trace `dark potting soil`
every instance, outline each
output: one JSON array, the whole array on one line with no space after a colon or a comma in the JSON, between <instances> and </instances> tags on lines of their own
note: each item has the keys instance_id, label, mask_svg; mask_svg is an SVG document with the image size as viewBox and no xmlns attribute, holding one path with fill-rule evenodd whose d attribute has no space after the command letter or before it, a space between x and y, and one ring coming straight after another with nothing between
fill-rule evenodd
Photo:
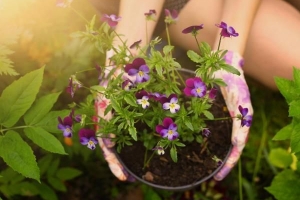
<instances>
[{"instance_id":1,"label":"dark potting soil","mask_svg":"<svg viewBox=\"0 0 300 200\"><path fill-rule=\"evenodd\" d=\"M178 162L174 164L169 154L169 150L166 150L164 155L159 155L155 154L151 160L149 167L143 170L143 164L145 152L145 149L142 143L136 142L135 145L123 147L120 154L122 161L130 171L134 173L138 176L145 179L153 184L171 187L176 187L183 186L195 183L208 176L218 167L218 163L211 158L215 155L223 161L227 155L231 146L231 139L232 119L225 120L207 121L207 125L211 133L208 138L207 149L201 153L201 145L196 142L192 142L185 147L177 148L178 158ZM211 109L211 111L215 118L228 117L230 116L222 96L219 92ZM154 151L149 151L147 155L151 155Z\"/></svg>"}]
</instances>

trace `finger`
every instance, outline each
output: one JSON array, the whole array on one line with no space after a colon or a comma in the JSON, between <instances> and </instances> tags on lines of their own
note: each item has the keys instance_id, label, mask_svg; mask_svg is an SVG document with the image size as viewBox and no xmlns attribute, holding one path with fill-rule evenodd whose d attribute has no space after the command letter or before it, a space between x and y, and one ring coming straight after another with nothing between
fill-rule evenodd
<instances>
[{"instance_id":1,"label":"finger","mask_svg":"<svg viewBox=\"0 0 300 200\"><path fill-rule=\"evenodd\" d=\"M237 146L233 146L233 147L229 156L227 160L221 169L214 177L215 180L220 181L224 179L232 169L235 165L240 157L241 153L238 149Z\"/></svg>"},{"instance_id":2,"label":"finger","mask_svg":"<svg viewBox=\"0 0 300 200\"><path fill-rule=\"evenodd\" d=\"M124 169L123 167L118 160L116 156L112 150L106 146L102 138L98 137L98 141L101 148L103 152L104 157L108 164L111 171L119 180L123 181L127 180L128 174Z\"/></svg>"}]
</instances>

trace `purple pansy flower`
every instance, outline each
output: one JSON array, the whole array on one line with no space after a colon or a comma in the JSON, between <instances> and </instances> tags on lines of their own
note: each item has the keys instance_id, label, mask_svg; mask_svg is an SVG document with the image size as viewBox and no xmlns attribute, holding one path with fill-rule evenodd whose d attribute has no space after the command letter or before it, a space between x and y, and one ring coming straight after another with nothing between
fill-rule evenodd
<instances>
[{"instance_id":1,"label":"purple pansy flower","mask_svg":"<svg viewBox=\"0 0 300 200\"><path fill-rule=\"evenodd\" d=\"M179 136L178 132L177 131L177 126L173 121L172 119L167 117L168 118L164 118L163 123L163 125L157 125L156 128L156 132L160 134L163 138L168 138L168 140L174 140L178 138Z\"/></svg>"},{"instance_id":2,"label":"purple pansy flower","mask_svg":"<svg viewBox=\"0 0 300 200\"><path fill-rule=\"evenodd\" d=\"M138 49L142 40L139 40L135 42L128 48L132 49L134 48Z\"/></svg>"},{"instance_id":3,"label":"purple pansy flower","mask_svg":"<svg viewBox=\"0 0 300 200\"><path fill-rule=\"evenodd\" d=\"M229 26L228 27L226 23L222 21L220 24L216 24L216 26L222 29L221 33L220 34L221 36L226 37L232 37L230 36L237 37L239 35L235 30L233 27Z\"/></svg>"},{"instance_id":4,"label":"purple pansy flower","mask_svg":"<svg viewBox=\"0 0 300 200\"><path fill-rule=\"evenodd\" d=\"M203 82L201 78L197 77L193 78L190 78L186 80L186 87L184 88L184 92L187 96L202 97L206 94L206 86L204 82Z\"/></svg>"},{"instance_id":5,"label":"purple pansy flower","mask_svg":"<svg viewBox=\"0 0 300 200\"><path fill-rule=\"evenodd\" d=\"M149 96L150 98L156 101L160 101L162 99L160 98L164 98L167 96L165 94L161 94L157 92L153 93L150 93Z\"/></svg>"},{"instance_id":6,"label":"purple pansy flower","mask_svg":"<svg viewBox=\"0 0 300 200\"><path fill-rule=\"evenodd\" d=\"M61 117L58 117L59 124L58 125L58 130L59 128L62 132L63 130L63 136L66 137L72 137L72 128L73 122L72 117L73 116L70 115L66 116L62 121Z\"/></svg>"},{"instance_id":7,"label":"purple pansy flower","mask_svg":"<svg viewBox=\"0 0 300 200\"><path fill-rule=\"evenodd\" d=\"M124 91L129 91L134 85L132 81L128 79L126 80L122 83L122 89L126 90Z\"/></svg>"},{"instance_id":8,"label":"purple pansy flower","mask_svg":"<svg viewBox=\"0 0 300 200\"><path fill-rule=\"evenodd\" d=\"M145 60L142 58L135 58L132 63L125 66L125 72L127 72L129 76L136 76L136 82L138 83L145 82L149 80L149 74L148 76L149 71L149 67L146 64Z\"/></svg>"},{"instance_id":9,"label":"purple pansy flower","mask_svg":"<svg viewBox=\"0 0 300 200\"><path fill-rule=\"evenodd\" d=\"M202 135L207 138L207 136L208 138L211 133L209 129L208 128L204 128L202 131Z\"/></svg>"},{"instance_id":10,"label":"purple pansy flower","mask_svg":"<svg viewBox=\"0 0 300 200\"><path fill-rule=\"evenodd\" d=\"M243 108L240 104L238 108L241 114L242 115L240 115L237 117L241 120L241 124L242 128L244 126L250 127L252 122L252 117L251 115L247 115L248 113L248 108Z\"/></svg>"},{"instance_id":11,"label":"purple pansy flower","mask_svg":"<svg viewBox=\"0 0 300 200\"><path fill-rule=\"evenodd\" d=\"M116 27L116 26L121 19L121 17L117 17L117 16L113 14L109 15L105 14L102 16L102 20L108 23L108 25L112 28Z\"/></svg>"},{"instance_id":12,"label":"purple pansy flower","mask_svg":"<svg viewBox=\"0 0 300 200\"><path fill-rule=\"evenodd\" d=\"M173 10L171 11L167 9L165 9L165 16L166 14L165 22L169 24L175 23L178 19L178 14L177 10Z\"/></svg>"},{"instance_id":13,"label":"purple pansy flower","mask_svg":"<svg viewBox=\"0 0 300 200\"><path fill-rule=\"evenodd\" d=\"M215 99L215 98L217 94L218 89L217 91L217 89L213 87L213 89L212 87L209 91L209 95L208 95L210 99Z\"/></svg>"},{"instance_id":14,"label":"purple pansy flower","mask_svg":"<svg viewBox=\"0 0 300 200\"><path fill-rule=\"evenodd\" d=\"M197 35L199 30L203 29L203 24L199 25L197 25L188 27L183 30L182 33L187 34L191 33L191 34L195 36Z\"/></svg>"},{"instance_id":15,"label":"purple pansy flower","mask_svg":"<svg viewBox=\"0 0 300 200\"><path fill-rule=\"evenodd\" d=\"M165 153L164 148L160 146L157 146L151 150L157 151L158 155L163 155Z\"/></svg>"},{"instance_id":16,"label":"purple pansy flower","mask_svg":"<svg viewBox=\"0 0 300 200\"><path fill-rule=\"evenodd\" d=\"M179 111L180 107L180 105L178 103L178 99L176 94L171 94L168 98L164 97L160 98L160 100L159 100L162 104L163 105L163 109L168 110L170 110L171 113L175 113Z\"/></svg>"},{"instance_id":17,"label":"purple pansy flower","mask_svg":"<svg viewBox=\"0 0 300 200\"><path fill-rule=\"evenodd\" d=\"M144 15L145 15L147 20L155 20L156 12L156 10L152 9L150 9L148 13L144 13Z\"/></svg>"},{"instance_id":18,"label":"purple pansy flower","mask_svg":"<svg viewBox=\"0 0 300 200\"><path fill-rule=\"evenodd\" d=\"M88 148L92 150L94 150L96 147L96 145L98 142L95 136L95 131L90 129L84 129L84 128L79 130L79 135L80 143L83 145L87 145Z\"/></svg>"},{"instance_id":19,"label":"purple pansy flower","mask_svg":"<svg viewBox=\"0 0 300 200\"><path fill-rule=\"evenodd\" d=\"M150 104L148 100L149 100L149 96L147 92L143 90L141 91L136 93L137 102L140 106L141 104L143 108L146 109L148 107L149 107Z\"/></svg>"},{"instance_id":20,"label":"purple pansy flower","mask_svg":"<svg viewBox=\"0 0 300 200\"><path fill-rule=\"evenodd\" d=\"M71 96L73 98L76 91L78 89L82 87L82 84L77 80L75 75L71 75L71 77L69 79L69 84L66 90Z\"/></svg>"}]
</instances>

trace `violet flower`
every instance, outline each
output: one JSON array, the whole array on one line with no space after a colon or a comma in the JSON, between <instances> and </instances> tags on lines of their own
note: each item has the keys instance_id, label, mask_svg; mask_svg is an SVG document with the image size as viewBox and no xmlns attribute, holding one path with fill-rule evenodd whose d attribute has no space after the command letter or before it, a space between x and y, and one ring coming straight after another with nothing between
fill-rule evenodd
<instances>
[{"instance_id":1,"label":"violet flower","mask_svg":"<svg viewBox=\"0 0 300 200\"><path fill-rule=\"evenodd\" d=\"M150 93L149 96L150 98L156 101L160 101L161 99L166 97L166 95L165 94L161 94L157 92L153 93Z\"/></svg>"},{"instance_id":2,"label":"violet flower","mask_svg":"<svg viewBox=\"0 0 300 200\"><path fill-rule=\"evenodd\" d=\"M163 109L168 110L170 110L171 113L175 113L179 111L180 107L180 105L178 103L178 99L176 94L172 94L167 98L165 97L160 99L161 104L162 102L163 108Z\"/></svg>"},{"instance_id":3,"label":"violet flower","mask_svg":"<svg viewBox=\"0 0 300 200\"><path fill-rule=\"evenodd\" d=\"M182 33L187 34L191 33L194 37L195 36L197 35L199 30L203 29L203 24L199 25L197 25L188 27L183 30Z\"/></svg>"},{"instance_id":4,"label":"violet flower","mask_svg":"<svg viewBox=\"0 0 300 200\"><path fill-rule=\"evenodd\" d=\"M102 16L102 21L106 22L111 28L115 28L120 20L121 20L121 17L117 17L117 16L113 14L109 15L105 14Z\"/></svg>"},{"instance_id":5,"label":"violet flower","mask_svg":"<svg viewBox=\"0 0 300 200\"><path fill-rule=\"evenodd\" d=\"M144 13L144 15L145 15L147 20L153 20L154 22L156 14L156 10L152 9L150 9L148 13Z\"/></svg>"},{"instance_id":6,"label":"violet flower","mask_svg":"<svg viewBox=\"0 0 300 200\"><path fill-rule=\"evenodd\" d=\"M171 11L167 9L165 9L165 13L166 17L165 21L167 24L171 24L176 22L178 19L178 14L177 10L173 10Z\"/></svg>"},{"instance_id":7,"label":"violet flower","mask_svg":"<svg viewBox=\"0 0 300 200\"><path fill-rule=\"evenodd\" d=\"M58 130L59 128L62 132L63 130L63 136L66 137L72 137L72 129L73 121L71 116L70 115L66 116L62 121L61 117L58 117L59 124L58 125Z\"/></svg>"},{"instance_id":8,"label":"violet flower","mask_svg":"<svg viewBox=\"0 0 300 200\"><path fill-rule=\"evenodd\" d=\"M122 89L126 90L124 91L129 91L134 85L132 81L128 79L126 80L122 83Z\"/></svg>"},{"instance_id":9,"label":"violet flower","mask_svg":"<svg viewBox=\"0 0 300 200\"><path fill-rule=\"evenodd\" d=\"M96 145L98 142L95 136L95 131L90 129L84 129L84 128L79 130L79 135L80 143L83 145L87 145L88 148L92 150L94 150L96 147Z\"/></svg>"},{"instance_id":10,"label":"violet flower","mask_svg":"<svg viewBox=\"0 0 300 200\"><path fill-rule=\"evenodd\" d=\"M212 87L209 91L209 95L208 93L209 98L213 100L214 99L216 98L217 92L218 90L217 89L213 87L213 89Z\"/></svg>"},{"instance_id":11,"label":"violet flower","mask_svg":"<svg viewBox=\"0 0 300 200\"><path fill-rule=\"evenodd\" d=\"M207 138L208 138L211 133L209 129L208 128L204 128L202 131L202 135Z\"/></svg>"},{"instance_id":12,"label":"violet flower","mask_svg":"<svg viewBox=\"0 0 300 200\"><path fill-rule=\"evenodd\" d=\"M203 82L201 78L197 77L193 78L190 78L186 80L186 88L185 86L184 91L185 95L190 96L199 97L199 98L203 97L206 93L206 86L204 82Z\"/></svg>"},{"instance_id":13,"label":"violet flower","mask_svg":"<svg viewBox=\"0 0 300 200\"><path fill-rule=\"evenodd\" d=\"M78 89L82 87L82 84L77 80L75 75L72 75L69 79L69 84L66 90L71 96L73 98L76 91Z\"/></svg>"},{"instance_id":14,"label":"violet flower","mask_svg":"<svg viewBox=\"0 0 300 200\"><path fill-rule=\"evenodd\" d=\"M149 96L147 92L143 90L141 91L137 93L136 92L137 104L142 105L142 106L144 109L148 108L150 104L148 100L149 100Z\"/></svg>"},{"instance_id":15,"label":"violet flower","mask_svg":"<svg viewBox=\"0 0 300 200\"><path fill-rule=\"evenodd\" d=\"M238 108L241 114L242 115L237 116L237 118L241 120L241 124L242 128L244 126L250 127L252 123L252 115L247 115L248 113L248 108L243 108L240 104Z\"/></svg>"},{"instance_id":16,"label":"violet flower","mask_svg":"<svg viewBox=\"0 0 300 200\"><path fill-rule=\"evenodd\" d=\"M149 71L150 71L148 66L146 64L145 60L142 58L135 58L132 63L125 66L125 72L127 72L129 76L136 76L136 82L138 83L145 82L149 80L149 74L148 76Z\"/></svg>"},{"instance_id":17,"label":"violet flower","mask_svg":"<svg viewBox=\"0 0 300 200\"><path fill-rule=\"evenodd\" d=\"M158 155L163 155L165 153L164 148L160 146L157 146L151 150L157 151Z\"/></svg>"},{"instance_id":18,"label":"violet flower","mask_svg":"<svg viewBox=\"0 0 300 200\"><path fill-rule=\"evenodd\" d=\"M220 34L221 36L226 37L232 37L230 36L237 37L239 35L235 30L233 27L229 26L228 27L226 23L222 21L220 24L216 24L216 26L222 29L221 33Z\"/></svg>"},{"instance_id":19,"label":"violet flower","mask_svg":"<svg viewBox=\"0 0 300 200\"><path fill-rule=\"evenodd\" d=\"M156 128L156 132L160 134L163 138L168 138L168 140L174 140L178 138L179 136L178 132L177 131L177 126L173 121L172 119L167 117L168 118L164 118L163 123L163 125L157 125Z\"/></svg>"}]
</instances>

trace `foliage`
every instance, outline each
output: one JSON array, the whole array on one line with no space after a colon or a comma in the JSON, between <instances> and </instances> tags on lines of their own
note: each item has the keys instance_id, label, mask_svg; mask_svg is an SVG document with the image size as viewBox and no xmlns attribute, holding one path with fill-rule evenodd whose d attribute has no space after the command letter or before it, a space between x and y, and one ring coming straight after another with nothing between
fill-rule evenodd
<instances>
[{"instance_id":1,"label":"foliage","mask_svg":"<svg viewBox=\"0 0 300 200\"><path fill-rule=\"evenodd\" d=\"M284 127L274 136L273 141L290 140L290 151L285 150L281 148L273 149L272 150L269 156L271 163L275 166L283 169L280 173L275 176L270 186L265 189L275 196L277 200L294 199L299 199L299 188L300 184L299 180L300 176L299 171L300 161L300 148L299 144L300 139L299 124L300 117L299 113L300 109L300 92L300 70L295 68L294 67L293 73L294 75L293 80L288 80L280 77L276 77L276 83L281 93L285 98L289 106L289 115L292 119L291 123Z\"/></svg>"}]
</instances>

